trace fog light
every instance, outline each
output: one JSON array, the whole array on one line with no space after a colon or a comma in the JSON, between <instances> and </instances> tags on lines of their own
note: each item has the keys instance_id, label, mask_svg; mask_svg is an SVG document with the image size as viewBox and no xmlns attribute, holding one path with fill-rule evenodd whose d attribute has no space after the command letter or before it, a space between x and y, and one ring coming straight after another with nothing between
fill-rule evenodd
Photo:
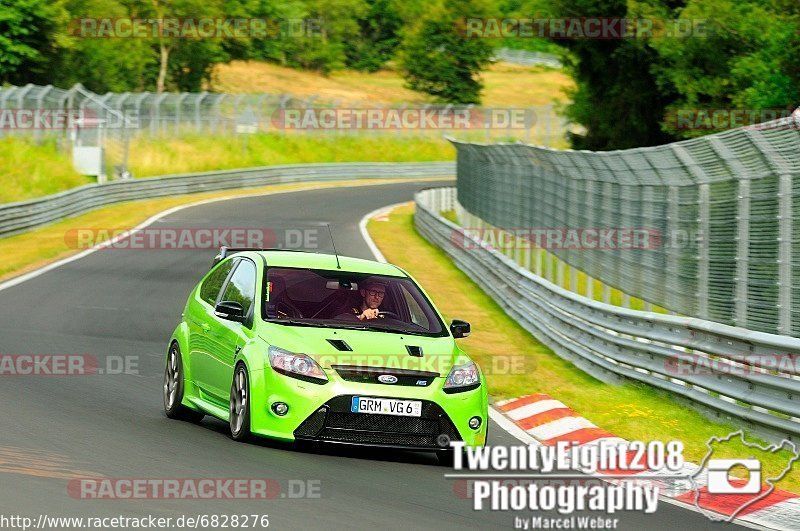
<instances>
[{"instance_id":1,"label":"fog light","mask_svg":"<svg viewBox=\"0 0 800 531\"><path fill-rule=\"evenodd\" d=\"M480 417L476 416L474 417L473 417L469 420L468 424L471 429L475 430L479 429L482 423L482 419Z\"/></svg>"},{"instance_id":2,"label":"fog light","mask_svg":"<svg viewBox=\"0 0 800 531\"><path fill-rule=\"evenodd\" d=\"M286 403L280 402L276 402L272 404L272 409L274 413L280 416L285 416L288 411L288 406Z\"/></svg>"}]
</instances>

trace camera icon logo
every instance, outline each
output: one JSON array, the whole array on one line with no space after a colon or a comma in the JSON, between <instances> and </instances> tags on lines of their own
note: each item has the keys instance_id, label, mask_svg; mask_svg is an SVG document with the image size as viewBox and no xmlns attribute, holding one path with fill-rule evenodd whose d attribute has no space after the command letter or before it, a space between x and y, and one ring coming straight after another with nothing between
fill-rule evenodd
<instances>
[{"instance_id":1,"label":"camera icon logo","mask_svg":"<svg viewBox=\"0 0 800 531\"><path fill-rule=\"evenodd\" d=\"M707 489L710 494L756 494L760 492L761 488L761 462L757 459L710 459L708 462L708 478ZM748 471L749 475L746 483L739 485L733 483L730 473L731 469L737 466L742 466Z\"/></svg>"},{"instance_id":2,"label":"camera icon logo","mask_svg":"<svg viewBox=\"0 0 800 531\"><path fill-rule=\"evenodd\" d=\"M775 491L777 483L790 473L794 464L800 461L800 452L794 442L784 439L778 444L770 444L763 446L747 440L743 430L738 430L723 437L712 436L706 443L708 451L695 472L689 477L694 493L694 506L703 514L714 522L732 522L738 518L741 513L767 497ZM772 455L778 457L777 462L771 462L767 459L759 459L763 455ZM743 455L747 458L726 458L732 455ZM711 458L715 452L721 458Z\"/></svg>"}]
</instances>

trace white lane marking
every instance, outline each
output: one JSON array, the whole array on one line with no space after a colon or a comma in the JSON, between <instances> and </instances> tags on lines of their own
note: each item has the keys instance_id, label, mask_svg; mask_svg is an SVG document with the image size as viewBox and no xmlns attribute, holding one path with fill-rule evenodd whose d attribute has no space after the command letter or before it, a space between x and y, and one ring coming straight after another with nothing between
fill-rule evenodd
<instances>
[{"instance_id":1,"label":"white lane marking","mask_svg":"<svg viewBox=\"0 0 800 531\"><path fill-rule=\"evenodd\" d=\"M560 401L552 399L547 400L543 400L514 409L505 413L513 420L519 420L534 416L551 410L567 408L567 406Z\"/></svg>"},{"instance_id":2,"label":"white lane marking","mask_svg":"<svg viewBox=\"0 0 800 531\"><path fill-rule=\"evenodd\" d=\"M522 443L537 446L542 446L542 443L541 443L532 437L499 411L490 406L489 409L489 416L498 426L509 434L517 439Z\"/></svg>"},{"instance_id":3,"label":"white lane marking","mask_svg":"<svg viewBox=\"0 0 800 531\"><path fill-rule=\"evenodd\" d=\"M542 446L542 443L533 438L502 413L489 406L489 417L502 429L522 443L528 445ZM360 220L359 227L361 234L377 261L383 262L387 261L367 231L367 223L372 217L381 213L385 210L390 211L397 207L409 203L405 202L382 207L367 214ZM658 500L699 514L696 507L660 494ZM737 519L734 524L755 529L782 529L778 527L768 528L748 521ZM499 406L517 399L509 399L498 402ZM611 482L604 478L602 481Z\"/></svg>"},{"instance_id":4,"label":"white lane marking","mask_svg":"<svg viewBox=\"0 0 800 531\"><path fill-rule=\"evenodd\" d=\"M775 529L788 530L797 529L796 520L796 516L800 510L800 499L796 498L784 500L771 506L765 507L753 513L744 515L742 519L754 524L765 526ZM735 523L740 523L738 518Z\"/></svg>"},{"instance_id":5,"label":"white lane marking","mask_svg":"<svg viewBox=\"0 0 800 531\"><path fill-rule=\"evenodd\" d=\"M65 265L83 258L103 248L113 244L135 232L141 230L158 221L176 212L186 209L212 203L236 199L268 196L307 191L327 189L386 185L414 181L414 179L406 179L399 181L374 183L368 184L355 184L335 187L320 185L298 190L287 190L271 191L232 196L226 196L208 199L174 207L159 213L146 220L125 233L114 238L96 245L84 251L44 266L40 268L0 283L0 291L16 286Z\"/></svg>"},{"instance_id":6,"label":"white lane marking","mask_svg":"<svg viewBox=\"0 0 800 531\"><path fill-rule=\"evenodd\" d=\"M359 230L363 238L376 260L380 262L387 263L386 259L373 240L367 229L367 224L372 217L388 213L398 207L410 203L408 202L401 202L379 208L368 213L359 221ZM489 416L499 427L524 444L529 444L541 446L541 443L532 437L497 410L489 405Z\"/></svg>"},{"instance_id":7,"label":"white lane marking","mask_svg":"<svg viewBox=\"0 0 800 531\"><path fill-rule=\"evenodd\" d=\"M411 203L408 201L404 202L396 203L376 209L366 214L359 222L359 230L362 237L372 253L376 260L383 263L388 262L367 231L367 225L370 219L376 216L383 215L388 215L390 211L400 206Z\"/></svg>"},{"instance_id":8,"label":"white lane marking","mask_svg":"<svg viewBox=\"0 0 800 531\"><path fill-rule=\"evenodd\" d=\"M540 440L546 441L550 439L571 433L584 428L592 428L597 427L592 423L583 417L565 417L525 431L529 433L534 437Z\"/></svg>"}]
</instances>

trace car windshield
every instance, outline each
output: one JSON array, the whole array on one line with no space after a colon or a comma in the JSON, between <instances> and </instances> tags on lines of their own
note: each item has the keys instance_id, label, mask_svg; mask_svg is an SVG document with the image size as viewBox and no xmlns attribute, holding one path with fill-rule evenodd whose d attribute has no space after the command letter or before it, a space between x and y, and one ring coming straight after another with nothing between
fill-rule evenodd
<instances>
[{"instance_id":1,"label":"car windshield","mask_svg":"<svg viewBox=\"0 0 800 531\"><path fill-rule=\"evenodd\" d=\"M446 335L446 330L440 318L424 295L412 280L405 278L337 271L272 267L267 270L265 292L264 320L272 322L310 326L380 330L389 332L437 336Z\"/></svg>"}]
</instances>

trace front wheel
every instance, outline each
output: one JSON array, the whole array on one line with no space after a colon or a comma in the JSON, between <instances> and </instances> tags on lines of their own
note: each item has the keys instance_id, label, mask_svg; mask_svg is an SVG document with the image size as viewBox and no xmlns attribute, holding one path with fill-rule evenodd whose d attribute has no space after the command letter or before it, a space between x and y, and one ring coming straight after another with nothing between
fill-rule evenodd
<instances>
[{"instance_id":1,"label":"front wheel","mask_svg":"<svg viewBox=\"0 0 800 531\"><path fill-rule=\"evenodd\" d=\"M163 400L165 413L168 418L193 422L198 422L203 419L204 414L190 409L182 404L184 392L184 376L180 349L177 343L173 343L170 348L165 369L163 389Z\"/></svg>"},{"instance_id":2,"label":"front wheel","mask_svg":"<svg viewBox=\"0 0 800 531\"><path fill-rule=\"evenodd\" d=\"M233 439L240 442L246 441L251 437L250 426L250 404L249 381L246 368L243 364L239 364L235 369L231 390L229 412L229 420L231 435Z\"/></svg>"}]
</instances>

